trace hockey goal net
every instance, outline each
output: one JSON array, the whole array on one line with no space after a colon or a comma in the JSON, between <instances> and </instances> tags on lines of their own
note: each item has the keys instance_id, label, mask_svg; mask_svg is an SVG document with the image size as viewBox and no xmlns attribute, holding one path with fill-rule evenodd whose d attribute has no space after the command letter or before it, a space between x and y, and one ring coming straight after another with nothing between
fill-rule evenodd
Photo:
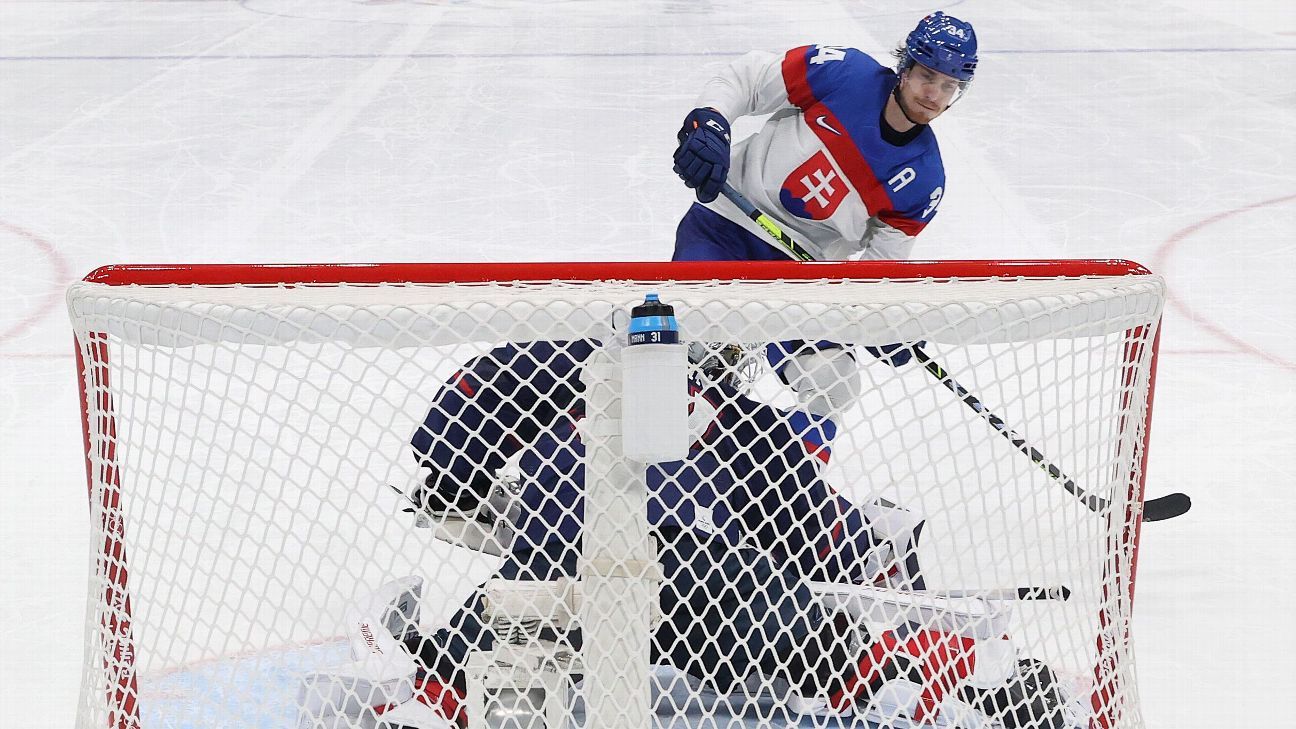
<instances>
[{"instance_id":1,"label":"hockey goal net","mask_svg":"<svg viewBox=\"0 0 1296 729\"><path fill-rule=\"evenodd\" d=\"M327 727L566 726L1140 727L1130 623L1163 281L1135 264L1107 261L961 262L105 267L69 291L81 382L94 551L78 727ZM628 313L651 292L673 307L681 345L691 351L677 389L688 394L688 454L676 462L649 466L622 458L621 362Z\"/></svg>"}]
</instances>

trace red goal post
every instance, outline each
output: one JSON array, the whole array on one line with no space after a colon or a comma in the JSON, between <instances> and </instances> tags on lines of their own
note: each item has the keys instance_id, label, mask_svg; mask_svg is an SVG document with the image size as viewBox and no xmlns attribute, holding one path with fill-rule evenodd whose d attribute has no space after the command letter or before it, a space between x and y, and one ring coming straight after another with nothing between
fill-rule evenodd
<instances>
[{"instance_id":1,"label":"red goal post","mask_svg":"<svg viewBox=\"0 0 1296 729\"><path fill-rule=\"evenodd\" d=\"M302 632L278 623L252 637L273 596L238 593L239 578L213 588L194 575L202 559L245 567L258 581L273 585L282 568L254 563L285 555L226 543L235 539L294 542L291 484L298 475L319 476L302 452L340 451L310 456L352 473L393 475L365 459L409 460L407 453L360 454L319 418L363 421L360 431L430 392L459 362L428 360L429 378L392 394L372 383L371 365L396 383L410 377L417 360L349 360L359 351L405 352L425 346L458 356L484 345L483 335L569 338L608 333L601 309L566 322L560 316L582 311L587 288L598 287L599 302L632 303L650 289L676 293L683 337L764 345L795 336L876 345L923 339L958 379L1014 427L1109 505L1092 515L932 379L858 356L866 387L841 424L863 434L839 446L856 496L907 497L928 516L929 564L959 564L960 540L929 536L936 525L970 534L978 517L1000 529L1007 499L1043 530L1052 550L1099 546L1101 558L1078 557L1070 572L1040 565L1004 534L975 542L978 554L1014 544L998 565L934 567L936 577L1019 580L1000 584L947 584L943 587L991 588L1060 576L1070 581L1089 617L1048 615L1057 605L1021 607L1017 620L1027 643L1066 667L1096 727L1142 727L1136 700L1130 627L1164 284L1141 265L1121 260L996 261L398 264L107 266L71 289L95 559L78 727L169 725L148 706L171 701L160 687L182 672L329 639L329 618L319 616ZM328 561L332 545L318 548L329 573L285 586L304 602L332 600L323 581L349 571ZM229 517L221 526L248 530L191 538L203 515L175 517L187 498ZM200 490L210 475L219 485L262 489L266 513ZM268 352L276 346L323 342L336 334L345 343L315 362L292 362L297 353ZM233 412L242 397L283 410L283 421L257 421L265 412ZM194 443L185 428L208 425L229 436L229 443ZM290 394L305 391L319 397L327 416L300 413ZM310 421L287 439L267 431L297 418ZM754 387L789 404L767 371ZM466 568L443 576L446 593L464 587ZM433 314L421 310L420 293L438 290ZM362 515L350 539L363 539L374 516ZM268 372L249 360L271 358L281 369ZM188 587L207 600L198 608L182 594ZM375 565L355 576L396 576ZM365 378L329 387L362 368ZM208 460L184 460L186 446ZM196 628L204 636L165 635ZM198 348L210 361L191 361Z\"/></svg>"}]
</instances>

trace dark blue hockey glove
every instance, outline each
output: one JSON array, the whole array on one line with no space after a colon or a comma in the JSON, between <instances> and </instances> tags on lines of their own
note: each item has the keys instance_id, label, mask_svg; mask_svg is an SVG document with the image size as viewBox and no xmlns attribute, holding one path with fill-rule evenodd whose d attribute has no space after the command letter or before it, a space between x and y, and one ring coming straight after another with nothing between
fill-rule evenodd
<instances>
[{"instance_id":1,"label":"dark blue hockey glove","mask_svg":"<svg viewBox=\"0 0 1296 729\"><path fill-rule=\"evenodd\" d=\"M865 351L885 363L895 367L900 367L910 362L913 357L913 347L923 347L927 343L923 340L911 344L905 343L888 344L876 347L872 346L864 346Z\"/></svg>"},{"instance_id":2,"label":"dark blue hockey glove","mask_svg":"<svg viewBox=\"0 0 1296 729\"><path fill-rule=\"evenodd\" d=\"M689 112L677 137L679 145L674 154L674 170L689 188L695 189L698 201L705 203L713 201L719 194L730 167L730 125L723 115L711 108L699 108Z\"/></svg>"}]
</instances>

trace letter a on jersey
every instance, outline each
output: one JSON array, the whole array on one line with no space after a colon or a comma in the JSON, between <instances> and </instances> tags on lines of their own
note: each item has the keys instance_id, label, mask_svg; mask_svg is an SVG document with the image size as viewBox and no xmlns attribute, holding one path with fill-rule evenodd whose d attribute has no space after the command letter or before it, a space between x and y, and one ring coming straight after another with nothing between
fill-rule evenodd
<instances>
[{"instance_id":1,"label":"letter a on jersey","mask_svg":"<svg viewBox=\"0 0 1296 729\"><path fill-rule=\"evenodd\" d=\"M815 220L824 220L832 215L849 192L845 178L835 167L823 151L819 151L792 172L784 181L780 193L780 201L784 208L798 217Z\"/></svg>"}]
</instances>

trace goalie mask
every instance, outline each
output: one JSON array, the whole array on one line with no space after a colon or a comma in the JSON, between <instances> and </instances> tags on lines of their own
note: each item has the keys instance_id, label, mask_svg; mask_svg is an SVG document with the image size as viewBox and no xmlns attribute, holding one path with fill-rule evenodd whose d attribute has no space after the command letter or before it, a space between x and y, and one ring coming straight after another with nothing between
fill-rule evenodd
<instances>
[{"instance_id":1,"label":"goalie mask","mask_svg":"<svg viewBox=\"0 0 1296 729\"><path fill-rule=\"evenodd\" d=\"M739 345L713 342L698 342L688 342L688 357L691 369L707 381L741 390L745 384L751 380L748 366L743 357L743 347Z\"/></svg>"}]
</instances>

